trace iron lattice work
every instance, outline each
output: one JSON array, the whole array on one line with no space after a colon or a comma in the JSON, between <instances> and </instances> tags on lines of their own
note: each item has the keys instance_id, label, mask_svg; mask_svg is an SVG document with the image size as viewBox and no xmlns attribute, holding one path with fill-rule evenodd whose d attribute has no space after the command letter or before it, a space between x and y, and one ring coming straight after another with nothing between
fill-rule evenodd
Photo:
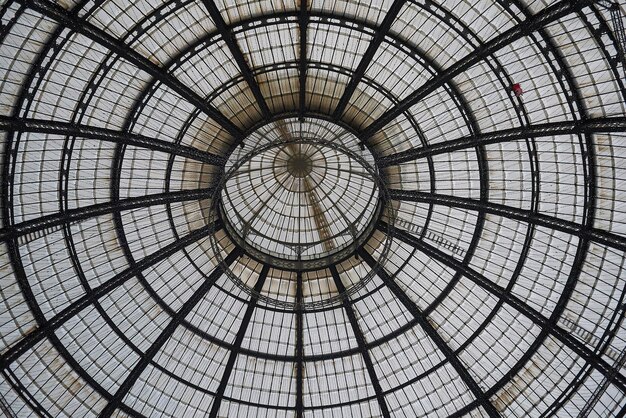
<instances>
[{"instance_id":1,"label":"iron lattice work","mask_svg":"<svg viewBox=\"0 0 626 418\"><path fill-rule=\"evenodd\" d=\"M0 135L3 142L0 237L0 411L6 416L473 416L626 416L626 204L626 71L623 6L620 2L581 0L510 0L260 1L188 0L132 2L117 0L8 0L0 4Z\"/></svg>"}]
</instances>

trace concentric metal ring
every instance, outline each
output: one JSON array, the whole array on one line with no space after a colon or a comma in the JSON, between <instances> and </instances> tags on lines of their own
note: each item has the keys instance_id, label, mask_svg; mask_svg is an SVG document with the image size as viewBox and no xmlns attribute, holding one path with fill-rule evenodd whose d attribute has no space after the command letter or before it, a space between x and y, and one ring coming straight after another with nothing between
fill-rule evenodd
<instances>
[{"instance_id":1,"label":"concentric metal ring","mask_svg":"<svg viewBox=\"0 0 626 418\"><path fill-rule=\"evenodd\" d=\"M389 219L394 219L394 209L389 203L387 187L378 170L366 157L338 142L315 138L301 137L288 142L282 141L266 142L229 161L229 170L221 177L215 191L207 223L222 220L230 238L252 258L280 269L297 271L322 270L352 256L370 237L383 214ZM321 301L309 302L306 306L317 307L336 302L363 287L376 272L372 269L368 274L342 291ZM226 268L226 273L242 289L271 304L293 307L294 304L256 292L230 269ZM289 160L294 157L312 161L308 175L299 170L295 175L290 171ZM393 239L393 228L390 224L380 251L379 261L383 266ZM353 198L351 210L362 208L348 214L336 209L340 199ZM223 244L214 235L211 239L212 251L219 256L223 253ZM290 216L291 229L283 227L286 221L276 214L298 211L306 212ZM266 196L267 200L259 204L248 201L259 197L257 193ZM324 190L325 183L331 183L332 190L325 194L319 193L316 189ZM290 241L279 240L284 229L287 236L295 237ZM309 219L307 232L300 223ZM256 184L251 184L250 175L256 176ZM317 239L306 239L312 235L315 231ZM358 183L364 187L352 190ZM245 207L244 214L238 210ZM282 205L279 209L272 205Z\"/></svg>"}]
</instances>

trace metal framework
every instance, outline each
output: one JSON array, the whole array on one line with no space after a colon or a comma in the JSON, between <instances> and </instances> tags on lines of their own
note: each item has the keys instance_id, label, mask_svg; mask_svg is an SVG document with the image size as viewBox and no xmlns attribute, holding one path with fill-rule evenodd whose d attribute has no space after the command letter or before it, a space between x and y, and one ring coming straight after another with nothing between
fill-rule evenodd
<instances>
[{"instance_id":1,"label":"metal framework","mask_svg":"<svg viewBox=\"0 0 626 418\"><path fill-rule=\"evenodd\" d=\"M626 31L623 20L624 16L620 8L619 3L606 0L599 0L598 4L610 11L611 19L613 26L616 38L618 42L617 45L619 52L619 57L622 61L626 59Z\"/></svg>"},{"instance_id":2,"label":"metal framework","mask_svg":"<svg viewBox=\"0 0 626 418\"><path fill-rule=\"evenodd\" d=\"M465 276L484 289L492 293L522 313L570 348L606 377L610 381L624 390L626 389L626 377L618 372L602 358L589 349L560 327L554 324L550 320L539 313L518 297L507 291L472 269L465 267L458 261L432 246L409 235L398 232L398 238L414 246L426 254L454 269L462 270ZM505 383L507 379L503 380L490 389L489 396ZM387 226L382 222L381 227Z\"/></svg>"},{"instance_id":3,"label":"metal framework","mask_svg":"<svg viewBox=\"0 0 626 418\"><path fill-rule=\"evenodd\" d=\"M213 165L223 165L225 162L224 158L209 152L205 152L195 148L179 144L175 145L169 142L130 133L124 133L114 130L54 121L16 118L14 117L0 116L0 131L13 131L71 136L90 139L143 148L168 154L174 156L182 157Z\"/></svg>"},{"instance_id":4,"label":"metal framework","mask_svg":"<svg viewBox=\"0 0 626 418\"><path fill-rule=\"evenodd\" d=\"M368 375L374 389L380 411L383 417L389 417L390 413L385 399L369 352L365 349L366 343L362 332L360 329L359 324L354 312L347 299L342 303L349 320L352 331L357 341L357 345L365 363ZM331 266L329 269L332 275L335 285L339 291L341 293L345 292L345 287L342 282L338 272L335 266Z\"/></svg>"},{"instance_id":5,"label":"metal framework","mask_svg":"<svg viewBox=\"0 0 626 418\"><path fill-rule=\"evenodd\" d=\"M120 200L115 203L109 202L76 208L19 223L7 228L0 230L0 240L5 240L19 238L30 235L25 241L40 237L43 231L51 231L60 226L67 225L114 212L128 211L139 208L146 208L151 206L211 198L215 192L214 188L196 189L198 190L168 192L136 197Z\"/></svg>"},{"instance_id":6,"label":"metal framework","mask_svg":"<svg viewBox=\"0 0 626 418\"><path fill-rule=\"evenodd\" d=\"M234 58L241 74L250 88L265 119L269 119L271 117L269 108L253 75L240 48L237 44L234 34L230 28L228 28L213 0L202 0L203 4L207 8L209 15L216 25L221 36Z\"/></svg>"},{"instance_id":7,"label":"metal framework","mask_svg":"<svg viewBox=\"0 0 626 418\"><path fill-rule=\"evenodd\" d=\"M378 49L389 31L391 26L404 4L404 0L395 0L386 14L382 23L376 32L353 75L351 77L333 113L334 119L340 119L344 112L359 83L360 83L366 71L370 65Z\"/></svg>"},{"instance_id":8,"label":"metal framework","mask_svg":"<svg viewBox=\"0 0 626 418\"><path fill-rule=\"evenodd\" d=\"M230 354L222 378L221 376L220 384L217 390L215 398L212 405L210 415L212 418L217 416L219 412L221 403L237 357L237 353L234 349ZM253 296L247 307L242 320L233 345L235 348L240 347L249 325L253 313L257 303L257 299ZM266 279L269 268L268 266L264 266L258 278L254 288L258 292L262 289Z\"/></svg>"},{"instance_id":9,"label":"metal framework","mask_svg":"<svg viewBox=\"0 0 626 418\"><path fill-rule=\"evenodd\" d=\"M303 319L303 302L302 279L302 272L298 272L296 279L296 309L295 313L296 317L296 366L295 364L296 372L296 416L299 418L304 416L304 409L303 394L304 390L303 386L304 376L304 364L303 366L304 351L303 332L304 328Z\"/></svg>"},{"instance_id":10,"label":"metal framework","mask_svg":"<svg viewBox=\"0 0 626 418\"><path fill-rule=\"evenodd\" d=\"M476 211L480 211L545 227L583 238L588 238L604 245L618 249L622 251L626 250L626 239L619 235L593 228L588 228L578 223L564 219L523 209L495 203L485 203L472 199L460 197L441 195L405 190L389 190L390 198L398 200L408 200L418 202L423 202Z\"/></svg>"},{"instance_id":11,"label":"metal framework","mask_svg":"<svg viewBox=\"0 0 626 418\"><path fill-rule=\"evenodd\" d=\"M379 276L385 284L404 306L415 318L421 327L434 342L450 364L452 365L463 381L468 387L483 407L490 417L499 417L500 415L481 389L455 354L438 333L421 311L410 299L385 271L372 257L366 250L362 249L359 254L371 268L376 270Z\"/></svg>"},{"instance_id":12,"label":"metal framework","mask_svg":"<svg viewBox=\"0 0 626 418\"><path fill-rule=\"evenodd\" d=\"M306 111L306 87L307 57L307 42L308 20L309 20L308 13L308 0L300 0L300 6L298 22L299 36L299 59L298 63L299 67L299 107L298 111L300 119L304 118Z\"/></svg>"},{"instance_id":13,"label":"metal framework","mask_svg":"<svg viewBox=\"0 0 626 418\"><path fill-rule=\"evenodd\" d=\"M193 294L176 313L172 319L150 347L145 352L138 363L120 386L113 397L102 411L100 415L104 417L110 417L111 415L120 404L128 392L139 378L142 373L162 347L171 337L176 329L182 322L198 304L220 277L223 273L223 266L218 265L215 269ZM254 303L250 303L236 341L240 341L243 337L253 309L254 309ZM237 257L241 256L241 252L236 249L231 252L226 258L226 263L232 263ZM229 358L229 366L225 369L230 371L234 362L234 354L232 362ZM259 279L261 286L266 276L262 273ZM219 396L223 396L222 384L220 384L220 390L218 390ZM219 407L219 401L220 397L213 403ZM223 381L228 381L228 376L224 375Z\"/></svg>"},{"instance_id":14,"label":"metal framework","mask_svg":"<svg viewBox=\"0 0 626 418\"><path fill-rule=\"evenodd\" d=\"M139 261L134 265L126 269L101 285L93 289L88 293L78 299L59 313L51 318L42 322L38 328L2 354L0 362L0 368L4 369L8 367L12 361L23 354L44 338L52 336L54 331L79 312L92 304L98 299L112 291L143 270L165 259L185 247L214 232L215 227L207 226L193 232L168 245Z\"/></svg>"},{"instance_id":15,"label":"metal framework","mask_svg":"<svg viewBox=\"0 0 626 418\"><path fill-rule=\"evenodd\" d=\"M385 4L322 5L304 0L282 7L212 1L172 0L153 6L79 0L75 5L42 0L13 0L0 6L1 103L8 109L0 119L3 145L0 294L3 298L0 368L0 409L4 414L151 415L239 415L306 414L413 416L484 414L490 417L530 415L621 416L626 410L626 379L623 328L626 309L626 290L620 280L626 249L622 204L626 102L623 6L611 1L562 0L545 7L520 1L450 2L399 0ZM274 208L272 217L299 218L298 228L277 222L275 242L291 242L288 234L303 234L311 243L324 241L331 227L368 208L358 207L360 191L345 160L325 161L324 169L338 171L336 178L299 167L305 184L302 201L286 201L288 182L280 178L269 195L257 194L267 177L254 173L229 212L220 211L229 164L255 152L258 143L300 155L307 135L342 149L350 162L370 154L383 191L366 232L323 266L261 255L243 242L230 217L257 211L254 198ZM232 380L241 354L250 384ZM82 338L83 333L102 348L92 359ZM278 160L261 161L248 170L278 169ZM317 196L324 193L337 204L336 218ZM344 185L353 206L331 193ZM520 98L511 86L521 82L525 93ZM438 354L418 349L430 341ZM47 372L35 375L33 363Z\"/></svg>"},{"instance_id":16,"label":"metal framework","mask_svg":"<svg viewBox=\"0 0 626 418\"><path fill-rule=\"evenodd\" d=\"M219 123L230 133L236 137L241 134L240 130L229 120L212 106L175 78L164 72L154 64L126 45L120 42L105 32L69 14L61 7L51 2L43 0L23 0L22 5L37 11L50 18L93 40L150 74L160 82L169 86L192 104L203 111L207 115Z\"/></svg>"},{"instance_id":17,"label":"metal framework","mask_svg":"<svg viewBox=\"0 0 626 418\"><path fill-rule=\"evenodd\" d=\"M503 33L461 59L455 64L428 83L415 90L406 98L393 108L386 111L381 117L371 124L362 132L362 137L366 140L408 109L451 80L456 76L465 71L487 56L492 54L505 46L510 45L533 31L541 28L583 7L593 3L593 0L576 1L562 1L545 9L513 28Z\"/></svg>"},{"instance_id":18,"label":"metal framework","mask_svg":"<svg viewBox=\"0 0 626 418\"><path fill-rule=\"evenodd\" d=\"M538 124L526 127L509 129L495 132L491 132L442 142L426 146L414 148L393 154L380 157L377 165L382 168L403 163L430 156L444 154L473 147L478 143L485 145L520 140L531 137L536 138L540 137L564 135L593 134L617 132L623 132L626 128L626 118L600 118L569 122L558 122L543 124Z\"/></svg>"}]
</instances>

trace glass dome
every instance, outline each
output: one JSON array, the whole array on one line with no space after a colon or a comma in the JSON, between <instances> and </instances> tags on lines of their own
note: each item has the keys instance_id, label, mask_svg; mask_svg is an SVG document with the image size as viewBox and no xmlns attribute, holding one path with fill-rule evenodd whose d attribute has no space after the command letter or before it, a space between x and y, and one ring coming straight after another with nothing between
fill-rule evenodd
<instances>
[{"instance_id":1,"label":"glass dome","mask_svg":"<svg viewBox=\"0 0 626 418\"><path fill-rule=\"evenodd\" d=\"M2 174L0 233L0 410L6 417L191 417L620 417L626 415L626 47L624 2L607 0L247 0L0 0L0 123Z\"/></svg>"}]
</instances>

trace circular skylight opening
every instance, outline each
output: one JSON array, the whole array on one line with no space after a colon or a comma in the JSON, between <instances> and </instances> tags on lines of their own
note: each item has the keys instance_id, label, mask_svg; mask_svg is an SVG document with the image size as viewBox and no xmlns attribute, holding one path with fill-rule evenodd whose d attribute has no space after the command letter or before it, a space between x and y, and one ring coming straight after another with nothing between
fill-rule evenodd
<instances>
[{"instance_id":1,"label":"circular skylight opening","mask_svg":"<svg viewBox=\"0 0 626 418\"><path fill-rule=\"evenodd\" d=\"M303 136L274 143L262 144L236 161L223 179L220 191L222 218L234 239L252 255L274 265L295 268L312 268L335 262L364 240L371 231L370 226L381 210L380 195L381 182L375 168L369 165L366 159L339 143Z\"/></svg>"}]
</instances>

